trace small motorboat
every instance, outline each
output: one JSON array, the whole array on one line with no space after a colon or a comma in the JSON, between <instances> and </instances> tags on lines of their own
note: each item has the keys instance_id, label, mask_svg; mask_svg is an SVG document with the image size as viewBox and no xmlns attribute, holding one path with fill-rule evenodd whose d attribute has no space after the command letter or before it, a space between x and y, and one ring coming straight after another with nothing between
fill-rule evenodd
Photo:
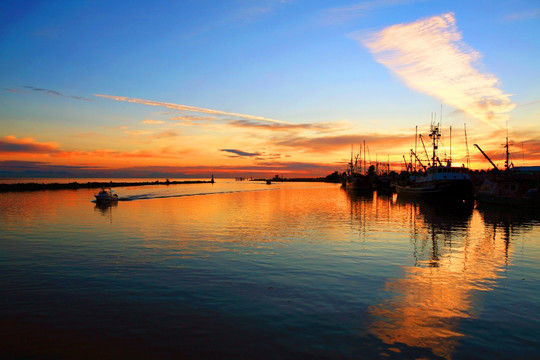
<instances>
[{"instance_id":1,"label":"small motorboat","mask_svg":"<svg viewBox=\"0 0 540 360\"><path fill-rule=\"evenodd\" d=\"M97 194L95 194L96 202L99 203L103 203L114 202L118 201L118 195L114 193L113 189L102 187L101 191Z\"/></svg>"}]
</instances>

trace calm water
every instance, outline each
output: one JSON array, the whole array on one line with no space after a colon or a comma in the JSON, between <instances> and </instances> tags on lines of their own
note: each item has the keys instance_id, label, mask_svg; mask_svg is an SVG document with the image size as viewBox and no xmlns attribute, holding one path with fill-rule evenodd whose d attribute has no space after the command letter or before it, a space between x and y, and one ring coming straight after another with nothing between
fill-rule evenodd
<instances>
[{"instance_id":1,"label":"calm water","mask_svg":"<svg viewBox=\"0 0 540 360\"><path fill-rule=\"evenodd\" d=\"M531 212L407 202L390 195L350 196L336 184L235 182L220 179L214 184L128 187L115 189L122 199L111 207L98 207L92 201L95 190L66 190L0 194L0 352L4 358L128 358L311 359L406 358L449 359L540 358L540 214Z\"/></svg>"}]
</instances>

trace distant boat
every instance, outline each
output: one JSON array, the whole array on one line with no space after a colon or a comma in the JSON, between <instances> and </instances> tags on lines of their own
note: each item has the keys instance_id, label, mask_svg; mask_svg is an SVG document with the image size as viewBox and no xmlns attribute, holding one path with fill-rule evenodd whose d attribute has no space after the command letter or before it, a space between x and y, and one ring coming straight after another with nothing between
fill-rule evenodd
<instances>
[{"instance_id":1,"label":"distant boat","mask_svg":"<svg viewBox=\"0 0 540 360\"><path fill-rule=\"evenodd\" d=\"M359 161L360 154L357 154L353 162L353 155L351 150L351 159L348 164L348 168L346 174L342 180L342 187L349 191L360 192L371 192L375 189L374 176L373 166L370 167L370 171L363 173L362 168L365 168L365 158L362 162L364 166L359 165ZM365 141L364 143L364 158L365 156Z\"/></svg>"},{"instance_id":2,"label":"distant boat","mask_svg":"<svg viewBox=\"0 0 540 360\"><path fill-rule=\"evenodd\" d=\"M407 180L399 182L396 186L397 195L437 199L442 198L451 198L460 200L472 198L473 194L473 185L469 175L469 169L465 167L455 167L451 165L451 160L447 160L444 166L437 155L438 141L441 136L438 125L432 124L429 135L433 143L433 151L431 161L428 166L423 165L421 161L413 150L410 151L418 160L424 171L410 175Z\"/></svg>"},{"instance_id":3,"label":"distant boat","mask_svg":"<svg viewBox=\"0 0 540 360\"><path fill-rule=\"evenodd\" d=\"M94 195L97 203L103 203L114 202L118 201L118 196L112 189L108 188L102 187L101 191L97 194Z\"/></svg>"}]
</instances>

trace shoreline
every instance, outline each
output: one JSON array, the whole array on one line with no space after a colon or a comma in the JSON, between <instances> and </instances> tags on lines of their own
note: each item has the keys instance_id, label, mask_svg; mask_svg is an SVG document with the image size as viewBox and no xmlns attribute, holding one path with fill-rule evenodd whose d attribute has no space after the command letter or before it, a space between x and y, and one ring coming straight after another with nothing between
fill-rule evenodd
<instances>
[{"instance_id":1,"label":"shoreline","mask_svg":"<svg viewBox=\"0 0 540 360\"><path fill-rule=\"evenodd\" d=\"M92 182L80 183L76 182L64 183L27 183L5 184L0 184L0 192L16 192L29 191L52 190L71 190L106 187L106 188L115 187L140 186L153 185L167 185L192 184L213 183L213 180L198 180L176 181L163 181L155 180L157 181L133 182Z\"/></svg>"}]
</instances>

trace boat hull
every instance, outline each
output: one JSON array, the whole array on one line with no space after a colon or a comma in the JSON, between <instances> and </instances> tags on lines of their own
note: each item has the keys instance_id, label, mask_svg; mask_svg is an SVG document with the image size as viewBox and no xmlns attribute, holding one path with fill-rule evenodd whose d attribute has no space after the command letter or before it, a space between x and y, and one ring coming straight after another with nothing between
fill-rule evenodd
<instances>
[{"instance_id":1,"label":"boat hull","mask_svg":"<svg viewBox=\"0 0 540 360\"><path fill-rule=\"evenodd\" d=\"M471 180L440 180L440 181L406 184L397 184L396 189L398 195L405 196L423 198L438 198L443 197L448 198L465 199L472 198L473 194L473 186Z\"/></svg>"},{"instance_id":2,"label":"boat hull","mask_svg":"<svg viewBox=\"0 0 540 360\"><path fill-rule=\"evenodd\" d=\"M482 203L501 205L513 206L520 207L540 207L540 196L536 194L533 196L529 196L525 195L521 196L508 196L496 194L489 192L478 192L477 195L478 201Z\"/></svg>"},{"instance_id":3,"label":"boat hull","mask_svg":"<svg viewBox=\"0 0 540 360\"><path fill-rule=\"evenodd\" d=\"M118 197L116 196L101 196L95 195L96 201L97 202L99 203L114 202L118 201Z\"/></svg>"},{"instance_id":4,"label":"boat hull","mask_svg":"<svg viewBox=\"0 0 540 360\"><path fill-rule=\"evenodd\" d=\"M345 187L348 191L363 192L369 192L374 190L374 184L369 177L365 176L358 176L354 177L350 177L346 179Z\"/></svg>"}]
</instances>

